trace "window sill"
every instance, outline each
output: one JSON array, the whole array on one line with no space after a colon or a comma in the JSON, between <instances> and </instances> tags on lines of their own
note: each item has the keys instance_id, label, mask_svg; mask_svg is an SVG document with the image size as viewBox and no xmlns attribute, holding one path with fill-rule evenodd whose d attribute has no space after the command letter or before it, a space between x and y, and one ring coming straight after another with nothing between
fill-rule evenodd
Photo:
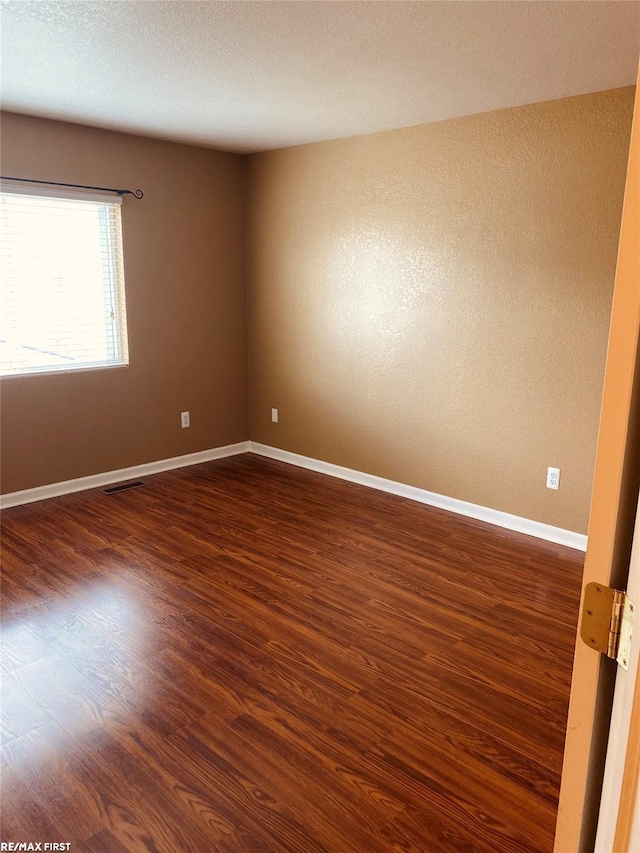
<instances>
[{"instance_id":1,"label":"window sill","mask_svg":"<svg viewBox=\"0 0 640 853\"><path fill-rule=\"evenodd\" d=\"M17 373L4 373L0 374L0 380L15 379L22 379L31 377L61 375L70 375L78 373L82 373L109 370L127 369L129 364L122 363L120 364L86 365L87 366L48 370L48 369L28 371Z\"/></svg>"}]
</instances>

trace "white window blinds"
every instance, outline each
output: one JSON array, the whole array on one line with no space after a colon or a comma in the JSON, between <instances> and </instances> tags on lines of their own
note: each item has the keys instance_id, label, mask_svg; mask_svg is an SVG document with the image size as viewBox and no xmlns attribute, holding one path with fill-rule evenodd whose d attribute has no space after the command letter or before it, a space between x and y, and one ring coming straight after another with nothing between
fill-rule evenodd
<instances>
[{"instance_id":1,"label":"white window blinds","mask_svg":"<svg viewBox=\"0 0 640 853\"><path fill-rule=\"evenodd\" d=\"M70 193L64 197L50 192L3 185L1 191L0 239L2 248L0 306L0 368L3 375L51 372L128 364L120 204L118 196Z\"/></svg>"}]
</instances>

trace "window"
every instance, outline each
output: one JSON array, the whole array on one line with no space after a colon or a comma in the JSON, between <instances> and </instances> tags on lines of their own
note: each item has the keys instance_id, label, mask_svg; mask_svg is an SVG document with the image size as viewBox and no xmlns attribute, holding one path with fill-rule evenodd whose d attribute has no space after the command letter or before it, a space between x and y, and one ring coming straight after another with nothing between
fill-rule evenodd
<instances>
[{"instance_id":1,"label":"window","mask_svg":"<svg viewBox=\"0 0 640 853\"><path fill-rule=\"evenodd\" d=\"M121 197L69 193L64 196L2 184L0 231L2 254L2 277L0 303L0 372L5 376L124 365L128 364L120 206Z\"/></svg>"}]
</instances>

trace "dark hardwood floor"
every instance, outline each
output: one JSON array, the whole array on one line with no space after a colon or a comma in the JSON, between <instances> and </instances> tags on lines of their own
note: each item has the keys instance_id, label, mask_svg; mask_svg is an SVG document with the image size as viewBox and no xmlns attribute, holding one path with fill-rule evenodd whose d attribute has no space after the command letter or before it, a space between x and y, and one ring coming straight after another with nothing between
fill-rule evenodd
<instances>
[{"instance_id":1,"label":"dark hardwood floor","mask_svg":"<svg viewBox=\"0 0 640 853\"><path fill-rule=\"evenodd\" d=\"M296 851L440 853L548 853L552 848L583 555L365 488L249 455L150 477L145 487L112 495L86 492L5 511L3 528L2 841L71 841L71 853Z\"/></svg>"}]
</instances>

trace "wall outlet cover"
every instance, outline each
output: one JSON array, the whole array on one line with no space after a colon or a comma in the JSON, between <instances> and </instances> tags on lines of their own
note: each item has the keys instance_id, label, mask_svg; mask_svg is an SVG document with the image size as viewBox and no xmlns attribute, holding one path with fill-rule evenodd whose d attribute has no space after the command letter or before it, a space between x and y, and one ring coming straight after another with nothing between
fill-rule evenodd
<instances>
[{"instance_id":1,"label":"wall outlet cover","mask_svg":"<svg viewBox=\"0 0 640 853\"><path fill-rule=\"evenodd\" d=\"M555 490L559 490L560 476L560 469L555 467L548 467L547 472L547 488Z\"/></svg>"}]
</instances>

